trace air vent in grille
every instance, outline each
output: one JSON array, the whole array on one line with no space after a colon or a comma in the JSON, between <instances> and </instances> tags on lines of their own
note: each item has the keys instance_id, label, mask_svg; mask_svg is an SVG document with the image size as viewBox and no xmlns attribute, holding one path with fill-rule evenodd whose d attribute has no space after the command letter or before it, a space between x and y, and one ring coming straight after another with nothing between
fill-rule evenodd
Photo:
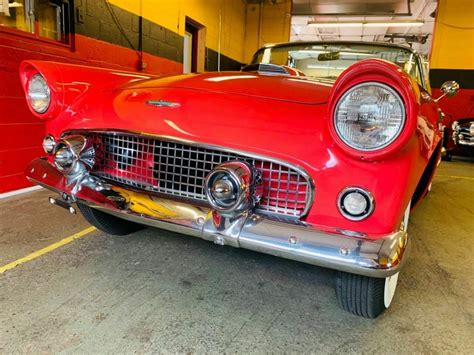
<instances>
[{"instance_id":1,"label":"air vent in grille","mask_svg":"<svg viewBox=\"0 0 474 355\"><path fill-rule=\"evenodd\" d=\"M272 161L223 150L197 145L123 133L90 133L89 137L93 138L102 153L96 164L92 173L103 178L123 184L153 192L207 202L203 188L205 177L217 165L232 160L244 160L253 165L262 173L264 194L256 209L288 216L298 217L305 213L309 207L312 192L310 181L299 171L283 164Z\"/></svg>"}]
</instances>

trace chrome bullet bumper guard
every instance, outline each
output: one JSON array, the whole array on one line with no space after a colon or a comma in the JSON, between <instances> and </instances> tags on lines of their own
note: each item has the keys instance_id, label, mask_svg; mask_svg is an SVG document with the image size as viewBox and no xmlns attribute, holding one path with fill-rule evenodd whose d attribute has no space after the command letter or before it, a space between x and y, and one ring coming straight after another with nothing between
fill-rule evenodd
<instances>
[{"instance_id":1,"label":"chrome bullet bumper guard","mask_svg":"<svg viewBox=\"0 0 474 355\"><path fill-rule=\"evenodd\" d=\"M361 275L381 278L391 276L400 270L409 248L409 241L406 232L397 231L377 239L350 237L340 233L333 233L319 230L310 224L276 220L266 216L252 213L246 213L234 218L224 217L207 207L197 206L186 202L176 201L142 191L136 191L117 185L111 184L96 177L87 175L78 180L70 182L52 165L45 159L40 158L31 162L26 170L26 175L29 180L48 189L69 197L71 202L80 202L92 207L127 220L212 241L217 244L243 248L319 266Z\"/></svg>"}]
</instances>

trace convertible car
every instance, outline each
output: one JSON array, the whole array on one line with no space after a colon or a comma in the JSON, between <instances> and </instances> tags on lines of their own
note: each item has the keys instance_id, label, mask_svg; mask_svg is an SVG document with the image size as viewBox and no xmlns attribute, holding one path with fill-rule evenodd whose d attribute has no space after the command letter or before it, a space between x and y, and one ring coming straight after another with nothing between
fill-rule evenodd
<instances>
[{"instance_id":1,"label":"convertible car","mask_svg":"<svg viewBox=\"0 0 474 355\"><path fill-rule=\"evenodd\" d=\"M20 75L30 109L38 117L47 121L47 132L43 142L45 156L32 161L26 169L26 175L33 182L58 193L50 202L75 213L77 208L92 225L109 234L124 235L151 226L205 239L217 244L243 248L337 270L335 289L341 307L356 315L373 318L382 313L392 302L400 271L406 259L410 244L407 232L409 213L426 193L440 158L441 148L440 121L443 115L430 93L426 70L417 54L405 46L349 42L301 42L265 46L257 51L251 63L238 72L213 72L162 77L51 62L27 61L22 63ZM456 84L444 86L446 95L455 94Z\"/></svg>"}]
</instances>

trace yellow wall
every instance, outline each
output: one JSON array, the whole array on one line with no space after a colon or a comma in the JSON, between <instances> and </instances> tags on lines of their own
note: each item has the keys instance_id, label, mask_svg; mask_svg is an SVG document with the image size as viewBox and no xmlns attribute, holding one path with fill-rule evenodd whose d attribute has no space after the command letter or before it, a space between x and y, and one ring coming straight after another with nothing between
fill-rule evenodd
<instances>
[{"instance_id":1,"label":"yellow wall","mask_svg":"<svg viewBox=\"0 0 474 355\"><path fill-rule=\"evenodd\" d=\"M219 16L221 13L221 53L242 63L244 59L245 15L245 3L241 0L109 0L110 3L142 17L150 21L160 25L183 36L185 31L185 19L188 17L206 27L206 46L218 52L219 32Z\"/></svg>"},{"instance_id":2,"label":"yellow wall","mask_svg":"<svg viewBox=\"0 0 474 355\"><path fill-rule=\"evenodd\" d=\"M244 0L109 0L110 3L158 24L183 36L185 29L185 18L188 17L206 27L206 46L216 51L219 49L219 15L221 15L221 25L220 48L222 54L242 63L248 63L254 52L265 43L285 42L289 40L291 16L291 0L275 0L275 5L266 0L263 5L245 5Z\"/></svg>"},{"instance_id":3,"label":"yellow wall","mask_svg":"<svg viewBox=\"0 0 474 355\"><path fill-rule=\"evenodd\" d=\"M247 30L245 38L245 43L244 62L248 63L251 59L254 52L264 44L271 43L285 42L289 41L291 22L291 0L276 0L274 4L270 2L266 1L261 5L247 5Z\"/></svg>"},{"instance_id":4,"label":"yellow wall","mask_svg":"<svg viewBox=\"0 0 474 355\"><path fill-rule=\"evenodd\" d=\"M446 69L474 69L474 0L440 0L438 5L430 63L431 68Z\"/></svg>"}]
</instances>

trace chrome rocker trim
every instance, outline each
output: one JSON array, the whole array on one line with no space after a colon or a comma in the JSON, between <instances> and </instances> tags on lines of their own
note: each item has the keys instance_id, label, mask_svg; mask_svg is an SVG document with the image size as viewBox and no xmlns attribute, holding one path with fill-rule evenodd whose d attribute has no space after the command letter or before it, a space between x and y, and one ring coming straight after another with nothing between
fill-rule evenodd
<instances>
[{"instance_id":1,"label":"chrome rocker trim","mask_svg":"<svg viewBox=\"0 0 474 355\"><path fill-rule=\"evenodd\" d=\"M321 231L308 224L277 221L268 217L250 212L232 218L221 216L207 207L197 206L160 197L142 191L138 192L115 185L95 177L87 175L69 185L66 178L45 159L40 158L32 161L26 169L26 176L30 181L69 198L70 203L79 202L127 220L212 241L217 244L243 248L323 267L373 277L382 278L390 276L398 272L402 266L410 245L406 231L397 231L375 240L351 237L338 233Z\"/></svg>"}]
</instances>

